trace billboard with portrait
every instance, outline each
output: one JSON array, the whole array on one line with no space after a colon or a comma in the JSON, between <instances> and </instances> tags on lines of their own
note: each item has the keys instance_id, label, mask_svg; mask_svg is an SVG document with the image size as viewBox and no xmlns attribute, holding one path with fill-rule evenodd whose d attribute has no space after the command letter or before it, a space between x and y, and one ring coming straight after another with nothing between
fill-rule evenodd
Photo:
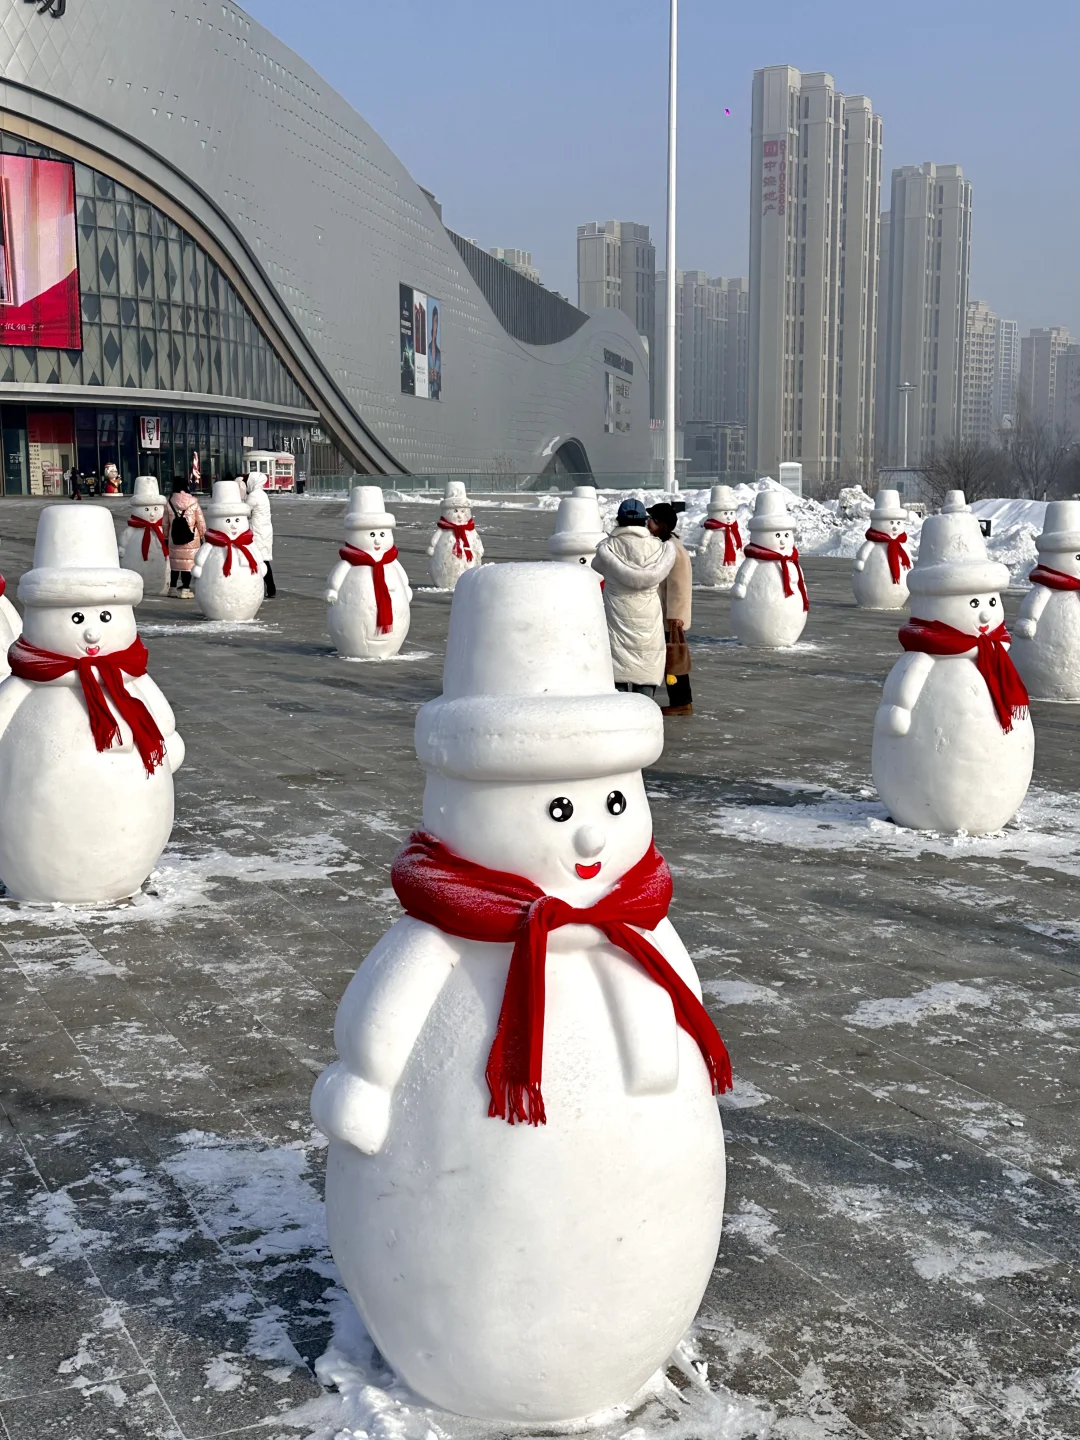
<instances>
[{"instance_id":1,"label":"billboard with portrait","mask_svg":"<svg viewBox=\"0 0 1080 1440\"><path fill-rule=\"evenodd\" d=\"M441 323L442 301L401 283L399 287L399 314L401 381L402 393L435 400L441 399Z\"/></svg>"},{"instance_id":2,"label":"billboard with portrait","mask_svg":"<svg viewBox=\"0 0 1080 1440\"><path fill-rule=\"evenodd\" d=\"M76 241L74 171L70 163L4 154L0 156L0 344L81 349L80 301Z\"/></svg>"}]
</instances>

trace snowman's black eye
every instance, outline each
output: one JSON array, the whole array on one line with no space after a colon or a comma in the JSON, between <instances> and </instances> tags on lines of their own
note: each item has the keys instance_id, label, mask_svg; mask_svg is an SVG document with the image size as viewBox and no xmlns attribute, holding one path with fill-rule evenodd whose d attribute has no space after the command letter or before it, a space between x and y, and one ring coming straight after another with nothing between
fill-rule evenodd
<instances>
[{"instance_id":1,"label":"snowman's black eye","mask_svg":"<svg viewBox=\"0 0 1080 1440\"><path fill-rule=\"evenodd\" d=\"M606 803L608 811L613 815L621 815L627 809L627 803L626 798L622 792L615 790L608 795Z\"/></svg>"},{"instance_id":2,"label":"snowman's black eye","mask_svg":"<svg viewBox=\"0 0 1080 1440\"><path fill-rule=\"evenodd\" d=\"M970 608L977 609L980 603L978 598L972 598L969 603Z\"/></svg>"},{"instance_id":3,"label":"snowman's black eye","mask_svg":"<svg viewBox=\"0 0 1080 1440\"><path fill-rule=\"evenodd\" d=\"M997 602L996 598L991 598L989 601L990 608L994 608L997 606Z\"/></svg>"},{"instance_id":4,"label":"snowman's black eye","mask_svg":"<svg viewBox=\"0 0 1080 1440\"><path fill-rule=\"evenodd\" d=\"M82 612L74 612L71 617L72 623L76 625L80 625L84 623L85 617Z\"/></svg>"},{"instance_id":5,"label":"snowman's black eye","mask_svg":"<svg viewBox=\"0 0 1080 1440\"><path fill-rule=\"evenodd\" d=\"M578 562L582 565L586 565L587 561L586 557L580 557Z\"/></svg>"},{"instance_id":6,"label":"snowman's black eye","mask_svg":"<svg viewBox=\"0 0 1080 1440\"><path fill-rule=\"evenodd\" d=\"M111 612L107 610L104 610L100 613L99 618L102 623L109 623L112 618Z\"/></svg>"},{"instance_id":7,"label":"snowman's black eye","mask_svg":"<svg viewBox=\"0 0 1080 1440\"><path fill-rule=\"evenodd\" d=\"M550 802L548 808L548 814L555 822L564 822L570 819L575 809L570 799L566 797L558 797Z\"/></svg>"}]
</instances>

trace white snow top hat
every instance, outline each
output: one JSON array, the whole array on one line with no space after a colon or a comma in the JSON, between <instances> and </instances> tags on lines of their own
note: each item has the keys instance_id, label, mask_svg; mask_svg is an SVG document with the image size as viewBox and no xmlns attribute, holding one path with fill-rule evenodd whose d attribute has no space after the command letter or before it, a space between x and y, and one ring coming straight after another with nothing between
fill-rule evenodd
<instances>
[{"instance_id":1,"label":"white snow top hat","mask_svg":"<svg viewBox=\"0 0 1080 1440\"><path fill-rule=\"evenodd\" d=\"M1040 554L1071 551L1080 552L1080 500L1049 502L1046 508L1043 531L1036 541L1036 547Z\"/></svg>"},{"instance_id":2,"label":"white snow top hat","mask_svg":"<svg viewBox=\"0 0 1080 1440\"><path fill-rule=\"evenodd\" d=\"M18 588L18 597L28 605L61 605L136 604L142 599L143 581L137 572L120 567L112 513L105 507L83 503L79 505L53 505L42 511L37 528L33 568L21 577Z\"/></svg>"},{"instance_id":3,"label":"white snow top hat","mask_svg":"<svg viewBox=\"0 0 1080 1440\"><path fill-rule=\"evenodd\" d=\"M967 503L964 491L959 489L954 489L947 492L939 513L949 514L970 512L970 507Z\"/></svg>"},{"instance_id":4,"label":"white snow top hat","mask_svg":"<svg viewBox=\"0 0 1080 1440\"><path fill-rule=\"evenodd\" d=\"M214 480L213 485L212 497L206 508L205 513L208 518L232 515L249 515L251 507L247 504L238 480Z\"/></svg>"},{"instance_id":5,"label":"white snow top hat","mask_svg":"<svg viewBox=\"0 0 1080 1440\"><path fill-rule=\"evenodd\" d=\"M531 782L581 779L637 770L654 762L663 750L663 722L659 707L642 695L616 692L601 590L592 571L540 562L499 564L466 571L457 584L452 604L444 670L443 695L420 708L415 729L416 754L425 767L458 779Z\"/></svg>"},{"instance_id":6,"label":"white snow top hat","mask_svg":"<svg viewBox=\"0 0 1080 1440\"><path fill-rule=\"evenodd\" d=\"M913 596L940 596L984 592L1000 592L1008 586L1010 579L1009 569L1004 564L990 560L978 520L970 512L956 511L929 516L922 526L919 557L908 577L908 588Z\"/></svg>"},{"instance_id":7,"label":"white snow top hat","mask_svg":"<svg viewBox=\"0 0 1080 1440\"><path fill-rule=\"evenodd\" d=\"M157 477L149 476L136 476L134 483L134 488L131 500L132 508L146 506L158 505L163 507L166 503L166 497L159 493Z\"/></svg>"},{"instance_id":8,"label":"white snow top hat","mask_svg":"<svg viewBox=\"0 0 1080 1440\"><path fill-rule=\"evenodd\" d=\"M708 509L708 513L711 517L722 511L729 510L738 510L738 501L733 489L727 485L719 484L711 488Z\"/></svg>"},{"instance_id":9,"label":"white snow top hat","mask_svg":"<svg viewBox=\"0 0 1080 1440\"><path fill-rule=\"evenodd\" d=\"M871 517L872 521L898 520L906 521L907 513L900 503L898 490L892 489L881 489L876 493Z\"/></svg>"},{"instance_id":10,"label":"white snow top hat","mask_svg":"<svg viewBox=\"0 0 1080 1440\"><path fill-rule=\"evenodd\" d=\"M597 496L596 486L587 484L583 484L574 487L571 493L573 498L588 498L596 500Z\"/></svg>"},{"instance_id":11,"label":"white snow top hat","mask_svg":"<svg viewBox=\"0 0 1080 1440\"><path fill-rule=\"evenodd\" d=\"M591 487L579 487L583 494L574 493L561 499L556 516L555 529L548 543L549 554L556 557L579 554L584 550L596 548L605 534L595 490Z\"/></svg>"},{"instance_id":12,"label":"white snow top hat","mask_svg":"<svg viewBox=\"0 0 1080 1440\"><path fill-rule=\"evenodd\" d=\"M445 487L443 501L443 505L462 506L468 506L470 502L464 481L448 480Z\"/></svg>"},{"instance_id":13,"label":"white snow top hat","mask_svg":"<svg viewBox=\"0 0 1080 1440\"><path fill-rule=\"evenodd\" d=\"M773 490L762 490L757 493L753 515L749 519L748 528L753 533L787 529L794 530L794 522L787 509L785 492Z\"/></svg>"},{"instance_id":14,"label":"white snow top hat","mask_svg":"<svg viewBox=\"0 0 1080 1440\"><path fill-rule=\"evenodd\" d=\"M387 511L381 487L376 486L362 485L354 487L350 493L348 506L345 517L344 526L347 530L376 529L394 528L396 522L394 515Z\"/></svg>"}]
</instances>

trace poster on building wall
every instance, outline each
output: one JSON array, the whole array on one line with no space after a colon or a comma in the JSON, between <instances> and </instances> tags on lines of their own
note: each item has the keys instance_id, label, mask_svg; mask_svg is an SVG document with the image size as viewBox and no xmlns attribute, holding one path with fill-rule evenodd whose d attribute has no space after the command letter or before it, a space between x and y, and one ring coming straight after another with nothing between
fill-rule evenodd
<instances>
[{"instance_id":1,"label":"poster on building wall","mask_svg":"<svg viewBox=\"0 0 1080 1440\"><path fill-rule=\"evenodd\" d=\"M74 168L70 163L0 154L0 344L81 350L81 328L75 220Z\"/></svg>"},{"instance_id":2,"label":"poster on building wall","mask_svg":"<svg viewBox=\"0 0 1080 1440\"><path fill-rule=\"evenodd\" d=\"M433 400L441 400L441 301L401 283L399 287L399 315L401 382L402 393Z\"/></svg>"},{"instance_id":3,"label":"poster on building wall","mask_svg":"<svg viewBox=\"0 0 1080 1440\"><path fill-rule=\"evenodd\" d=\"M140 449L146 450L159 451L161 447L161 422L160 417L139 416Z\"/></svg>"},{"instance_id":4,"label":"poster on building wall","mask_svg":"<svg viewBox=\"0 0 1080 1440\"><path fill-rule=\"evenodd\" d=\"M762 216L772 213L782 216L786 213L786 158L787 142L785 138L780 140L764 140L763 145L762 193Z\"/></svg>"},{"instance_id":5,"label":"poster on building wall","mask_svg":"<svg viewBox=\"0 0 1080 1440\"><path fill-rule=\"evenodd\" d=\"M605 408L604 433L630 434L630 403L631 381L605 370Z\"/></svg>"}]
</instances>

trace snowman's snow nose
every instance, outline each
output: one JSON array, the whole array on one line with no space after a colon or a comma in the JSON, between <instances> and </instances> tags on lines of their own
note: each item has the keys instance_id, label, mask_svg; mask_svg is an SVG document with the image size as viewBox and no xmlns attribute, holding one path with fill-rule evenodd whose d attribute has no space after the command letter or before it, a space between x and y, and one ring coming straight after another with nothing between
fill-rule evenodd
<instances>
[{"instance_id":1,"label":"snowman's snow nose","mask_svg":"<svg viewBox=\"0 0 1080 1440\"><path fill-rule=\"evenodd\" d=\"M586 825L578 828L573 837L574 848L579 855L591 858L601 853L606 843L606 838L603 831L595 826Z\"/></svg>"},{"instance_id":2,"label":"snowman's snow nose","mask_svg":"<svg viewBox=\"0 0 1080 1440\"><path fill-rule=\"evenodd\" d=\"M83 630L83 638L89 644L96 644L100 639L100 631L99 627L89 626Z\"/></svg>"}]
</instances>

